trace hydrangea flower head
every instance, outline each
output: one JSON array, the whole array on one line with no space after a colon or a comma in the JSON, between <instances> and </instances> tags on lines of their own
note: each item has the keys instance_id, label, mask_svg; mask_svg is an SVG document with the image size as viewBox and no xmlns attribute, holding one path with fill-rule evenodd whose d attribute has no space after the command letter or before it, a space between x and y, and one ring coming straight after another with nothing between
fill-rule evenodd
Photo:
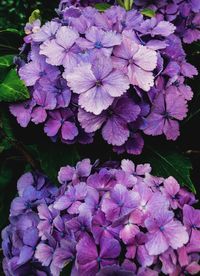
<instances>
[{"instance_id":1,"label":"hydrangea flower head","mask_svg":"<svg viewBox=\"0 0 200 276\"><path fill-rule=\"evenodd\" d=\"M77 163L76 167L65 166L60 169L58 176L61 185L56 189L43 175L32 173L26 173L19 180L17 184L19 196L14 199L10 211L10 224L2 231L2 246L4 255L3 266L5 275L51 275L59 276L64 267L68 266L71 271L71 275L138 275L180 275L185 272L196 276L200 271L200 248L199 244L200 232L200 211L193 206L196 201L193 194L181 187L173 177L159 178L151 175L151 164L143 164L135 165L131 160L122 160L121 164L117 163L103 164L92 164L88 158Z\"/></svg>"},{"instance_id":2,"label":"hydrangea flower head","mask_svg":"<svg viewBox=\"0 0 200 276\"><path fill-rule=\"evenodd\" d=\"M44 131L54 142L60 140L65 144L80 143L85 144L93 142L96 133L100 132L107 143L113 146L113 150L119 154L126 152L137 155L141 153L144 145L143 134L150 135L159 135L164 134L168 140L176 140L179 135L179 122L187 116L187 103L192 99L193 93L190 87L186 83L186 78L191 78L199 73L186 59L186 55L182 46L184 42L188 43L199 39L199 5L193 1L173 1L169 5L168 1L155 1L150 7L148 1L135 1L132 10L127 11L112 1L102 1L115 5L110 7L102 14L93 6L100 1L71 1L65 0L60 2L57 12L59 16L42 25L37 20L25 28L27 36L25 38L24 52L26 59L18 61L18 71L21 78L29 88L31 100L18 104L11 104L10 110L22 127L26 127L31 122L44 125ZM155 10L156 15L150 19L142 15L140 9L149 8Z\"/></svg>"}]
</instances>

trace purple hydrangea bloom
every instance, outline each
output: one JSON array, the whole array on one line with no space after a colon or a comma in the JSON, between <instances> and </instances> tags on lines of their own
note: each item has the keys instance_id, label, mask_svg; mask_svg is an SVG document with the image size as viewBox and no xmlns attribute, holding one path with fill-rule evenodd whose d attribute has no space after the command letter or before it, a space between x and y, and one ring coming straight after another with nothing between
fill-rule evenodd
<instances>
[{"instance_id":1,"label":"purple hydrangea bloom","mask_svg":"<svg viewBox=\"0 0 200 276\"><path fill-rule=\"evenodd\" d=\"M108 108L113 102L115 97L119 97L124 94L129 87L129 83L127 78L121 71L113 69L112 63L109 59L100 57L96 59L91 64L80 64L72 73L66 74L66 78L69 86L73 92L80 95L79 100L79 105L87 111L98 115L104 110Z\"/></svg>"},{"instance_id":2,"label":"purple hydrangea bloom","mask_svg":"<svg viewBox=\"0 0 200 276\"><path fill-rule=\"evenodd\" d=\"M55 195L57 192L57 188L50 183L47 178L40 174L32 173L26 173L18 179L17 185L19 196L16 200L13 201L11 209L10 221L10 225L3 230L2 235L3 241L2 246L5 256L3 264L5 275L24 275L22 274L31 275L31 274L38 275L49 275L51 270L47 267L43 267L34 257L37 245L40 241L39 232L37 228L40 219L37 212L37 208L45 202L51 204L54 200ZM19 200L22 207L22 203L26 202L25 207L27 208L15 208L15 205L19 206ZM35 200L30 202L30 198Z\"/></svg>"},{"instance_id":3,"label":"purple hydrangea bloom","mask_svg":"<svg viewBox=\"0 0 200 276\"><path fill-rule=\"evenodd\" d=\"M26 127L31 121L35 124L44 124L44 131L54 142L60 139L63 143L70 144L76 143L87 144L92 143L94 135L100 130L104 140L113 146L113 150L119 154L126 152L137 155L141 153L144 145L143 134L150 135L165 135L167 139L176 140L179 134L179 122L185 118L187 113L187 103L192 99L193 93L190 86L186 85L186 78L191 78L199 72L187 62L182 43L189 43L199 39L199 5L196 0L186 1L160 1L154 0L150 5L148 1L135 1L132 10L128 11L117 5L115 1L103 1L108 3L115 4L102 13L93 7L87 7L101 1L74 1L62 0L59 5L57 17L41 26L41 22L37 20L31 24L26 25L25 45L29 43L29 52L22 51L27 59L17 63L19 75L29 88L31 99L23 103L10 105L10 110L22 127ZM155 11L156 15L150 19L142 15L140 11L145 8L149 8ZM128 108L129 112L124 111Z\"/></svg>"},{"instance_id":4,"label":"purple hydrangea bloom","mask_svg":"<svg viewBox=\"0 0 200 276\"><path fill-rule=\"evenodd\" d=\"M118 241L114 239L102 239L100 245L100 252L98 253L96 245L93 239L88 236L85 236L77 245L77 260L79 267L79 273L84 276L89 275L94 275L98 272L99 268L99 266L102 267L109 265L115 264L117 262L116 258L119 256L120 252L120 246Z\"/></svg>"},{"instance_id":5,"label":"purple hydrangea bloom","mask_svg":"<svg viewBox=\"0 0 200 276\"><path fill-rule=\"evenodd\" d=\"M111 107L107 111L103 112L99 115L95 115L91 113L86 112L82 109L79 110L78 117L82 127L88 132L93 132L99 129L103 125L102 131L102 135L105 140L110 144L120 146L124 144L127 140L130 134L129 127L128 129L128 124L136 120L140 112L140 107L132 102L130 98L125 97L115 101Z\"/></svg>"},{"instance_id":6,"label":"purple hydrangea bloom","mask_svg":"<svg viewBox=\"0 0 200 276\"><path fill-rule=\"evenodd\" d=\"M146 248L150 255L157 255L162 253L166 251L169 247L170 246L174 249L176 249L182 247L182 245L187 243L189 239L188 233L187 233L186 229L180 222L173 219L173 213L169 211L164 213L161 211L162 212L156 214L151 218L147 218L145 222L145 226L146 226L149 232L148 237L148 241L146 244Z\"/></svg>"},{"instance_id":7,"label":"purple hydrangea bloom","mask_svg":"<svg viewBox=\"0 0 200 276\"><path fill-rule=\"evenodd\" d=\"M169 88L165 91L165 95L160 95L155 99L154 104L152 108L152 112L147 118L147 128L143 131L147 134L152 135L159 135L163 133L164 133L167 139L170 140L176 140L176 139L179 135L179 126L177 120L181 120L186 117L187 109L187 104L183 97L179 95L174 94L174 93L173 89Z\"/></svg>"},{"instance_id":8,"label":"purple hydrangea bloom","mask_svg":"<svg viewBox=\"0 0 200 276\"><path fill-rule=\"evenodd\" d=\"M70 66L73 66L77 64L77 57L74 51L76 50L72 47L77 39L78 39L79 35L77 31L71 28L65 26L61 26L63 27L60 27L56 34L56 35L55 39L50 40L46 40L42 46L41 47L40 54L44 55L48 58L46 60L48 64L55 65L62 65L67 68L69 72L72 67ZM66 36L69 39L65 39Z\"/></svg>"},{"instance_id":9,"label":"purple hydrangea bloom","mask_svg":"<svg viewBox=\"0 0 200 276\"><path fill-rule=\"evenodd\" d=\"M77 43L81 49L86 50L86 49L90 50L92 54L97 55L102 54L109 57L112 53L113 47L121 44L121 35L111 31L107 32L106 32L102 30L97 27L92 27L86 31L85 35L86 39L80 37Z\"/></svg>"},{"instance_id":10,"label":"purple hydrangea bloom","mask_svg":"<svg viewBox=\"0 0 200 276\"><path fill-rule=\"evenodd\" d=\"M70 109L59 109L61 110L50 111L49 114L49 118L46 123L44 128L45 134L46 132L48 136L52 137L56 136L60 129L61 132L61 135L63 140L73 140L78 134L78 130L75 124L69 120L73 120L73 114Z\"/></svg>"},{"instance_id":11,"label":"purple hydrangea bloom","mask_svg":"<svg viewBox=\"0 0 200 276\"><path fill-rule=\"evenodd\" d=\"M40 78L47 77L50 79L48 80L55 80L59 74L59 70L51 65L49 65L45 62L44 58L40 57L41 58L34 61L31 61L19 69L19 74L21 78L25 83L28 86L33 86Z\"/></svg>"},{"instance_id":12,"label":"purple hydrangea bloom","mask_svg":"<svg viewBox=\"0 0 200 276\"><path fill-rule=\"evenodd\" d=\"M124 36L123 43L119 46L115 47L113 54L114 54L113 61L115 67L121 69L128 74L129 80L132 85L136 85L145 91L149 91L149 89L153 86L154 82L154 78L152 72L156 68L157 62L157 57L156 52L144 46L137 44L130 39Z\"/></svg>"},{"instance_id":13,"label":"purple hydrangea bloom","mask_svg":"<svg viewBox=\"0 0 200 276\"><path fill-rule=\"evenodd\" d=\"M92 166L89 159L81 160L75 167L66 166L61 168L58 178L61 184L59 188L54 188L44 176L38 173L26 173L19 180L17 185L19 196L12 202L9 219L11 224L2 231L2 246L4 255L3 266L5 275L53 275L59 275L64 267L69 265L71 269L71 275L123 275L157 276L161 274L166 275L180 275L187 273L197 276L200 271L200 248L199 244L200 232L200 211L192 206L196 201L194 195L183 189L173 177L164 178L151 176L151 164L143 164L135 165L131 160L122 160L121 165L117 163L96 164ZM20 198L20 208L15 208L15 204ZM24 204L32 195L28 208Z\"/></svg>"},{"instance_id":14,"label":"purple hydrangea bloom","mask_svg":"<svg viewBox=\"0 0 200 276\"><path fill-rule=\"evenodd\" d=\"M49 22L48 22L43 25L38 32L35 32L32 36L33 41L39 43L47 41L45 40L50 40L54 38L60 26L61 25L57 22L53 21Z\"/></svg>"},{"instance_id":15,"label":"purple hydrangea bloom","mask_svg":"<svg viewBox=\"0 0 200 276\"><path fill-rule=\"evenodd\" d=\"M78 210L81 204L83 199L86 197L87 191L87 187L85 183L80 183L73 187L74 186L69 187L67 192L59 198L56 201L54 205L55 208L59 210L69 209L68 210L68 211L70 214L74 214L78 213Z\"/></svg>"}]
</instances>

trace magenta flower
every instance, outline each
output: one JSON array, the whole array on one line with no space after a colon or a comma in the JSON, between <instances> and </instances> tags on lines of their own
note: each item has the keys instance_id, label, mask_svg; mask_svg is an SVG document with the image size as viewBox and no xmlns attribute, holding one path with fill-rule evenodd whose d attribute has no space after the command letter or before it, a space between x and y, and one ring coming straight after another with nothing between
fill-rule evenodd
<instances>
[{"instance_id":1,"label":"magenta flower","mask_svg":"<svg viewBox=\"0 0 200 276\"><path fill-rule=\"evenodd\" d=\"M177 78L177 76L173 78L172 78L168 84L167 83L167 87L171 86L171 90L174 89L174 94L179 94L185 98L187 100L191 100L193 96L193 94L192 90L190 86L184 84L184 77L181 77ZM184 68L185 67L184 65L182 70L186 71L184 73L188 74L187 69Z\"/></svg>"},{"instance_id":2,"label":"magenta flower","mask_svg":"<svg viewBox=\"0 0 200 276\"><path fill-rule=\"evenodd\" d=\"M83 276L94 275L100 270L98 269L107 265L111 265L117 263L116 257L117 258L119 256L121 249L118 241L114 239L103 239L100 244L100 252L98 253L96 245L94 241L91 237L87 236L86 236L82 239L81 239L77 245L77 262L79 266L79 274Z\"/></svg>"},{"instance_id":3,"label":"magenta flower","mask_svg":"<svg viewBox=\"0 0 200 276\"><path fill-rule=\"evenodd\" d=\"M47 77L50 80L54 80L58 77L59 73L59 72L58 68L55 67L46 63L44 59L44 58L41 57L39 60L38 58L33 61L31 61L23 66L19 69L19 74L21 78L25 83L28 86L33 86L37 81L43 77Z\"/></svg>"},{"instance_id":4,"label":"magenta flower","mask_svg":"<svg viewBox=\"0 0 200 276\"><path fill-rule=\"evenodd\" d=\"M120 184L117 184L111 191L104 196L102 203L102 210L105 214L107 219L110 220L114 221L123 217L126 215L130 214L138 205L139 199L139 194L136 192L127 190L127 188Z\"/></svg>"},{"instance_id":5,"label":"magenta flower","mask_svg":"<svg viewBox=\"0 0 200 276\"><path fill-rule=\"evenodd\" d=\"M73 218L67 222L68 229L72 232L75 237L77 241L78 241L86 236L88 236L88 233L91 232L91 226L92 216L90 212L86 212L82 211L78 216Z\"/></svg>"},{"instance_id":6,"label":"magenta flower","mask_svg":"<svg viewBox=\"0 0 200 276\"><path fill-rule=\"evenodd\" d=\"M40 89L40 93L43 94L50 94L56 104L54 108L51 109L60 108L64 108L69 106L71 98L71 92L69 88L67 87L67 83L64 79L60 78L53 81L49 81L48 79L44 79L40 81L40 84L36 91ZM51 104L51 100L50 98L48 102ZM35 92L35 91L34 91L33 96ZM39 102L38 105L40 105Z\"/></svg>"},{"instance_id":7,"label":"magenta flower","mask_svg":"<svg viewBox=\"0 0 200 276\"><path fill-rule=\"evenodd\" d=\"M56 250L54 253L53 266L57 268L56 271L58 273L60 273L64 267L74 260L75 259L76 251L76 246L75 248L76 243L73 241L69 241L65 239L64 238L61 242L61 247L56 249Z\"/></svg>"},{"instance_id":8,"label":"magenta flower","mask_svg":"<svg viewBox=\"0 0 200 276\"><path fill-rule=\"evenodd\" d=\"M79 105L87 111L98 115L104 110L108 108L113 102L115 97L119 97L127 91L129 87L129 83L127 78L120 70L113 69L111 60L107 58L103 57L99 57L93 61L92 64L88 63L83 63L78 66L74 72L68 74L64 74L64 77L67 79L69 87L73 90L74 93L79 94Z\"/></svg>"},{"instance_id":9,"label":"magenta flower","mask_svg":"<svg viewBox=\"0 0 200 276\"><path fill-rule=\"evenodd\" d=\"M41 262L43 266L49 266L51 263L53 258L54 248L46 244L42 243L41 243L37 246L35 254L36 259L37 259Z\"/></svg>"},{"instance_id":10,"label":"magenta flower","mask_svg":"<svg viewBox=\"0 0 200 276\"><path fill-rule=\"evenodd\" d=\"M84 201L86 201L80 206L79 210L80 212L82 211L91 213L93 215L100 207L99 200L100 202L100 197L98 192L94 188L90 187L90 189L88 186L87 196L86 196Z\"/></svg>"},{"instance_id":11,"label":"magenta flower","mask_svg":"<svg viewBox=\"0 0 200 276\"><path fill-rule=\"evenodd\" d=\"M147 250L150 255L158 255L165 252L170 246L174 249L177 249L181 247L188 242L189 238L188 234L185 227L180 223L180 221L174 219L174 215L173 212L160 210L162 211L158 212L151 218L147 218L145 221L145 225L149 231L148 236L148 241L145 245Z\"/></svg>"},{"instance_id":12,"label":"magenta flower","mask_svg":"<svg viewBox=\"0 0 200 276\"><path fill-rule=\"evenodd\" d=\"M98 190L108 191L109 190L113 188L116 183L115 173L108 170L104 168L102 168L99 173L95 173L95 174L89 176L87 180L87 185L88 185Z\"/></svg>"},{"instance_id":13,"label":"magenta flower","mask_svg":"<svg viewBox=\"0 0 200 276\"><path fill-rule=\"evenodd\" d=\"M158 21L156 17L153 17L153 18L145 20L146 21L142 22L138 29L139 29L140 32L145 35L150 34L152 37L157 36L162 36L167 37L175 31L176 27L171 23L167 21Z\"/></svg>"},{"instance_id":14,"label":"magenta flower","mask_svg":"<svg viewBox=\"0 0 200 276\"><path fill-rule=\"evenodd\" d=\"M40 123L45 121L47 117L47 113L46 110L53 110L56 106L57 102L54 94L47 90L43 90L38 84L38 87L34 90L33 97L35 100L38 107L34 108L33 112L32 113L32 121L36 123Z\"/></svg>"},{"instance_id":15,"label":"magenta flower","mask_svg":"<svg viewBox=\"0 0 200 276\"><path fill-rule=\"evenodd\" d=\"M185 118L187 111L187 104L183 97L177 94L174 94L174 90L172 90L169 87L166 91L165 95L161 94L158 95L153 104L153 106L152 110L150 114L147 118L147 126L144 131L146 134L155 136L156 135L160 135L164 133L168 140L176 140L176 139L179 135L179 129L178 120L183 120L183 118Z\"/></svg>"},{"instance_id":16,"label":"magenta flower","mask_svg":"<svg viewBox=\"0 0 200 276\"><path fill-rule=\"evenodd\" d=\"M33 41L38 43L39 42L44 42L48 40L55 39L55 36L60 26L59 22L52 21L45 23L37 32L32 35L32 37Z\"/></svg>"},{"instance_id":17,"label":"magenta flower","mask_svg":"<svg viewBox=\"0 0 200 276\"><path fill-rule=\"evenodd\" d=\"M87 187L85 183L80 183L75 186L68 186L68 189L65 194L60 197L56 200L54 204L54 208L58 210L63 210L67 209L70 214L75 214L80 212L78 210L82 202L85 198L87 193Z\"/></svg>"},{"instance_id":18,"label":"magenta flower","mask_svg":"<svg viewBox=\"0 0 200 276\"><path fill-rule=\"evenodd\" d=\"M91 230L93 234L96 244L99 244L102 239L106 238L108 239L113 238L117 238L121 229L121 226L119 226L113 227L111 222L107 220L104 213L100 210L99 210L93 218L92 222L92 226Z\"/></svg>"},{"instance_id":19,"label":"magenta flower","mask_svg":"<svg viewBox=\"0 0 200 276\"><path fill-rule=\"evenodd\" d=\"M157 56L156 52L144 46L139 45L134 42L130 39L124 36L123 43L119 46L115 47L113 52L114 56L112 59L115 68L121 69L128 75L130 83L139 87L145 91L149 91L154 84L154 77L152 71L156 68L157 64Z\"/></svg>"},{"instance_id":20,"label":"magenta flower","mask_svg":"<svg viewBox=\"0 0 200 276\"><path fill-rule=\"evenodd\" d=\"M135 190L139 193L140 197L140 203L138 207L141 211L143 214L143 220L151 214L152 216L158 209L161 210L167 210L169 207L169 202L167 201L166 200L165 196L159 192L157 192L157 191L153 193L151 189L144 184L143 183L139 183L135 188Z\"/></svg>"},{"instance_id":21,"label":"magenta flower","mask_svg":"<svg viewBox=\"0 0 200 276\"><path fill-rule=\"evenodd\" d=\"M56 35L55 39L50 40L46 40L40 47L40 54L44 55L48 58L46 58L47 63L51 64L52 65L63 65L69 71L74 68L77 64L77 56L74 51L76 50L73 47L75 43L79 36L78 32L74 29L69 27L63 26L61 27L60 27L56 34Z\"/></svg>"},{"instance_id":22,"label":"magenta flower","mask_svg":"<svg viewBox=\"0 0 200 276\"><path fill-rule=\"evenodd\" d=\"M123 159L121 163L121 166L122 170L130 174L132 174L136 176L141 176L147 173L150 173L152 169L151 168L150 164L143 164L135 166L135 165L132 161L127 159Z\"/></svg>"},{"instance_id":23,"label":"magenta flower","mask_svg":"<svg viewBox=\"0 0 200 276\"><path fill-rule=\"evenodd\" d=\"M33 99L26 101L22 103L19 103L11 105L10 106L9 108L11 113L17 118L17 122L23 127L27 127L30 121L32 116L32 112L34 107L36 104L35 100Z\"/></svg>"},{"instance_id":24,"label":"magenta flower","mask_svg":"<svg viewBox=\"0 0 200 276\"><path fill-rule=\"evenodd\" d=\"M141 224L142 220L142 215L140 211L136 209L136 210L131 213L128 218L125 222L123 227L119 235L121 239L122 239L125 244L128 244L133 243L135 237L140 231L139 227L136 225Z\"/></svg>"},{"instance_id":25,"label":"magenta flower","mask_svg":"<svg viewBox=\"0 0 200 276\"><path fill-rule=\"evenodd\" d=\"M172 177L168 177L164 182L164 188L163 192L166 196L169 201L171 206L173 209L177 209L178 205L178 193L180 189L180 186L176 180Z\"/></svg>"},{"instance_id":26,"label":"magenta flower","mask_svg":"<svg viewBox=\"0 0 200 276\"><path fill-rule=\"evenodd\" d=\"M74 123L70 121L73 115L73 114L70 109L66 108L68 109L63 109L52 111L49 112L49 118L46 123L44 129L45 133L50 137L53 137L57 135L60 129L61 132L61 135L63 140L73 140L78 134L78 130L75 124L76 123Z\"/></svg>"},{"instance_id":27,"label":"magenta flower","mask_svg":"<svg viewBox=\"0 0 200 276\"><path fill-rule=\"evenodd\" d=\"M200 212L199 210L195 210L192 206L185 204L183 208L183 221L185 226L186 226L190 233L191 233L191 231L200 229Z\"/></svg>"},{"instance_id":28,"label":"magenta flower","mask_svg":"<svg viewBox=\"0 0 200 276\"><path fill-rule=\"evenodd\" d=\"M90 160L91 159L85 159L77 163L76 168L70 166L62 167L61 168L58 174L58 179L61 184L63 184L69 181L72 181L73 184L76 184L80 182L80 180L84 179L90 175L92 167Z\"/></svg>"},{"instance_id":29,"label":"magenta flower","mask_svg":"<svg viewBox=\"0 0 200 276\"><path fill-rule=\"evenodd\" d=\"M184 34L183 40L184 42L189 44L200 39L200 14L198 13L195 15L191 16L188 20L187 24L187 28Z\"/></svg>"},{"instance_id":30,"label":"magenta flower","mask_svg":"<svg viewBox=\"0 0 200 276\"><path fill-rule=\"evenodd\" d=\"M21 265L27 262L32 259L32 258L34 254L36 244L37 245L39 238L38 234L38 230L36 228L32 227L31 227L27 229L24 234L23 239L24 246L21 248L18 263L18 265Z\"/></svg>"},{"instance_id":31,"label":"magenta flower","mask_svg":"<svg viewBox=\"0 0 200 276\"><path fill-rule=\"evenodd\" d=\"M95 55L100 53L104 55L109 57L112 53L113 47L121 44L121 35L116 33L117 32L110 31L106 32L96 27L92 26L87 30L85 34L85 38L79 38L77 42L80 48L85 49L91 50L91 52Z\"/></svg>"},{"instance_id":32,"label":"magenta flower","mask_svg":"<svg viewBox=\"0 0 200 276\"><path fill-rule=\"evenodd\" d=\"M115 146L113 147L113 151L119 154L123 154L123 153L127 152L128 154L139 155L142 153L142 150L144 146L144 140L141 134L140 133L136 133L132 132L131 131L130 136L127 141L126 141L124 145L120 146Z\"/></svg>"},{"instance_id":33,"label":"magenta flower","mask_svg":"<svg viewBox=\"0 0 200 276\"><path fill-rule=\"evenodd\" d=\"M93 132L97 130L103 126L102 131L102 135L105 140L110 144L120 146L124 144L127 140L130 134L129 128L128 127L128 123L132 122L136 120L140 112L140 107L132 102L130 98L124 97L114 101L113 105L106 111L101 113L100 115L96 115L85 111L83 109L79 109L78 117L82 127L84 128L86 132Z\"/></svg>"},{"instance_id":34,"label":"magenta flower","mask_svg":"<svg viewBox=\"0 0 200 276\"><path fill-rule=\"evenodd\" d=\"M48 236L46 235L51 234L53 227L52 223L53 223L54 218L58 215L58 211L53 208L53 206L48 206L45 204L40 204L42 205L38 206L38 213L40 220L39 225L38 223L39 236L44 240L46 240Z\"/></svg>"}]
</instances>

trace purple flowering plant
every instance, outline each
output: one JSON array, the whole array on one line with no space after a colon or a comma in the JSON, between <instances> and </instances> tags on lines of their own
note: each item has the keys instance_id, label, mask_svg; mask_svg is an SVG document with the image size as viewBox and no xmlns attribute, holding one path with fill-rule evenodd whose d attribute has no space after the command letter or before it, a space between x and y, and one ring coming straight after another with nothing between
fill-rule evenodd
<instances>
[{"instance_id":1,"label":"purple flowering plant","mask_svg":"<svg viewBox=\"0 0 200 276\"><path fill-rule=\"evenodd\" d=\"M167 178L152 176L150 164L135 165L132 161L125 159L117 166L112 163L103 165L91 164L89 159L85 159L77 163L76 167L66 166L61 168L58 174L60 186L56 188L41 174L28 172L21 176L17 183L18 195L12 202L9 216L10 223L2 232L4 258L3 265L5 275L50 275L57 276L66 267L70 267L71 272L66 275L156 275L186 275L198 275L200 268L199 262L200 256L200 210L193 207L197 201L194 195L187 190L181 187L175 178L171 176Z\"/></svg>"},{"instance_id":2,"label":"purple flowering plant","mask_svg":"<svg viewBox=\"0 0 200 276\"><path fill-rule=\"evenodd\" d=\"M199 159L200 154L198 125L200 110L198 73L199 69L200 5L198 0L65 0L55 1L39 0L34 2L22 0L10 0L0 5L0 25L9 13L13 15L14 10L24 31L13 29L16 24L8 25L10 29L0 30L0 204L1 258L0 275L15 276L31 275L42 276L70 275L75 276L106 276L117 275L156 276L162 275L179 276L200 274L200 252ZM21 6L23 13L17 12Z\"/></svg>"},{"instance_id":3,"label":"purple flowering plant","mask_svg":"<svg viewBox=\"0 0 200 276\"><path fill-rule=\"evenodd\" d=\"M114 151L120 153L124 152L137 155L141 153L144 145L143 134L155 136L164 134L168 140L176 140L180 134L179 122L186 118L188 110L188 103L193 97L192 89L185 82L186 78L193 78L197 73L197 69L188 62L183 46L185 38L179 33L175 18L170 20L164 16L160 16L161 11L167 5L165 0L155 17L149 18L140 12L140 5L136 2L132 9L131 1L124 1L124 7L117 5L108 7L103 13L85 3L86 7L82 6L81 1L61 1L57 12L59 16L41 25L39 19L32 23L33 27L30 31L30 23L26 26L25 49L29 49L25 60L21 60L18 69L19 75L29 89L31 97L28 101L10 105L10 112L16 117L19 124L23 127L27 127L30 122L43 125L45 133L54 141L60 140L66 144L80 143L87 144L95 141L94 135L98 132L107 143L113 146ZM180 7L187 10L187 14L194 14L198 17L198 6L185 5L181 1ZM151 8L156 10L156 4Z\"/></svg>"}]
</instances>

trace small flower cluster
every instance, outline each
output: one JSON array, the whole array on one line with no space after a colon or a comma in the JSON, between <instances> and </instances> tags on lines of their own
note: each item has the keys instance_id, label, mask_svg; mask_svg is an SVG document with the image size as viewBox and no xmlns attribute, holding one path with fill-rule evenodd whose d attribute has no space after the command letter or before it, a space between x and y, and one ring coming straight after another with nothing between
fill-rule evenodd
<instances>
[{"instance_id":1,"label":"small flower cluster","mask_svg":"<svg viewBox=\"0 0 200 276\"><path fill-rule=\"evenodd\" d=\"M149 2L145 0L134 0L135 8L140 9L148 8L155 11L158 20L166 20L173 23L176 27L176 32L175 30L176 35L182 39L184 43L189 44L200 39L200 0L171 0L173 1L165 0L160 1L158 0L153 0L150 5Z\"/></svg>"},{"instance_id":2,"label":"small flower cluster","mask_svg":"<svg viewBox=\"0 0 200 276\"><path fill-rule=\"evenodd\" d=\"M183 189L173 177L164 178L152 176L150 164L136 165L130 160L122 160L121 165L110 162L103 166L91 165L90 159L84 159L74 167L68 166L60 168L58 179L61 184L60 188L54 190L41 176L39 178L28 173L21 177L18 183L19 197L14 200L11 206L10 217L10 225L2 231L5 275L59 275L64 267L71 264L72 270L71 275L91 276L128 275L133 275L143 276L148 275L156 276L160 274L178 276L187 274L194 275L200 273L200 211L191 206L196 202L194 195Z\"/></svg>"},{"instance_id":3,"label":"small flower cluster","mask_svg":"<svg viewBox=\"0 0 200 276\"><path fill-rule=\"evenodd\" d=\"M10 224L2 232L2 246L4 255L3 266L4 273L8 276L13 275L19 276L24 275L50 275L49 268L42 266L34 256L36 247L40 241L39 232L37 227L40 220L37 209L39 205L46 204L51 204L55 201L55 197L57 190L48 180L46 177L38 173L26 173L20 177L17 183L18 195L12 202L10 210L10 218L9 216Z\"/></svg>"},{"instance_id":4,"label":"small flower cluster","mask_svg":"<svg viewBox=\"0 0 200 276\"><path fill-rule=\"evenodd\" d=\"M60 139L65 143L71 144L77 142L85 144L93 142L93 137L96 132L100 131L104 140L113 146L114 151L119 153L140 154L144 144L142 133L149 135L165 135L167 139L175 140L179 135L179 122L185 118L187 113L187 102L191 99L193 94L191 88L185 84L185 78L197 75L197 70L186 61L186 55L182 47L181 39L174 33L176 28L171 22L155 17L151 19L147 19L137 10L126 11L118 6L114 6L101 13L91 7L84 7L67 6L57 12L60 16L40 27L40 20L26 26L25 49L30 48L26 62L18 60L20 77L30 89L31 99L23 103L10 105L10 110L22 127L26 127L31 120L34 124L44 123L44 132L54 141Z\"/></svg>"}]
</instances>

